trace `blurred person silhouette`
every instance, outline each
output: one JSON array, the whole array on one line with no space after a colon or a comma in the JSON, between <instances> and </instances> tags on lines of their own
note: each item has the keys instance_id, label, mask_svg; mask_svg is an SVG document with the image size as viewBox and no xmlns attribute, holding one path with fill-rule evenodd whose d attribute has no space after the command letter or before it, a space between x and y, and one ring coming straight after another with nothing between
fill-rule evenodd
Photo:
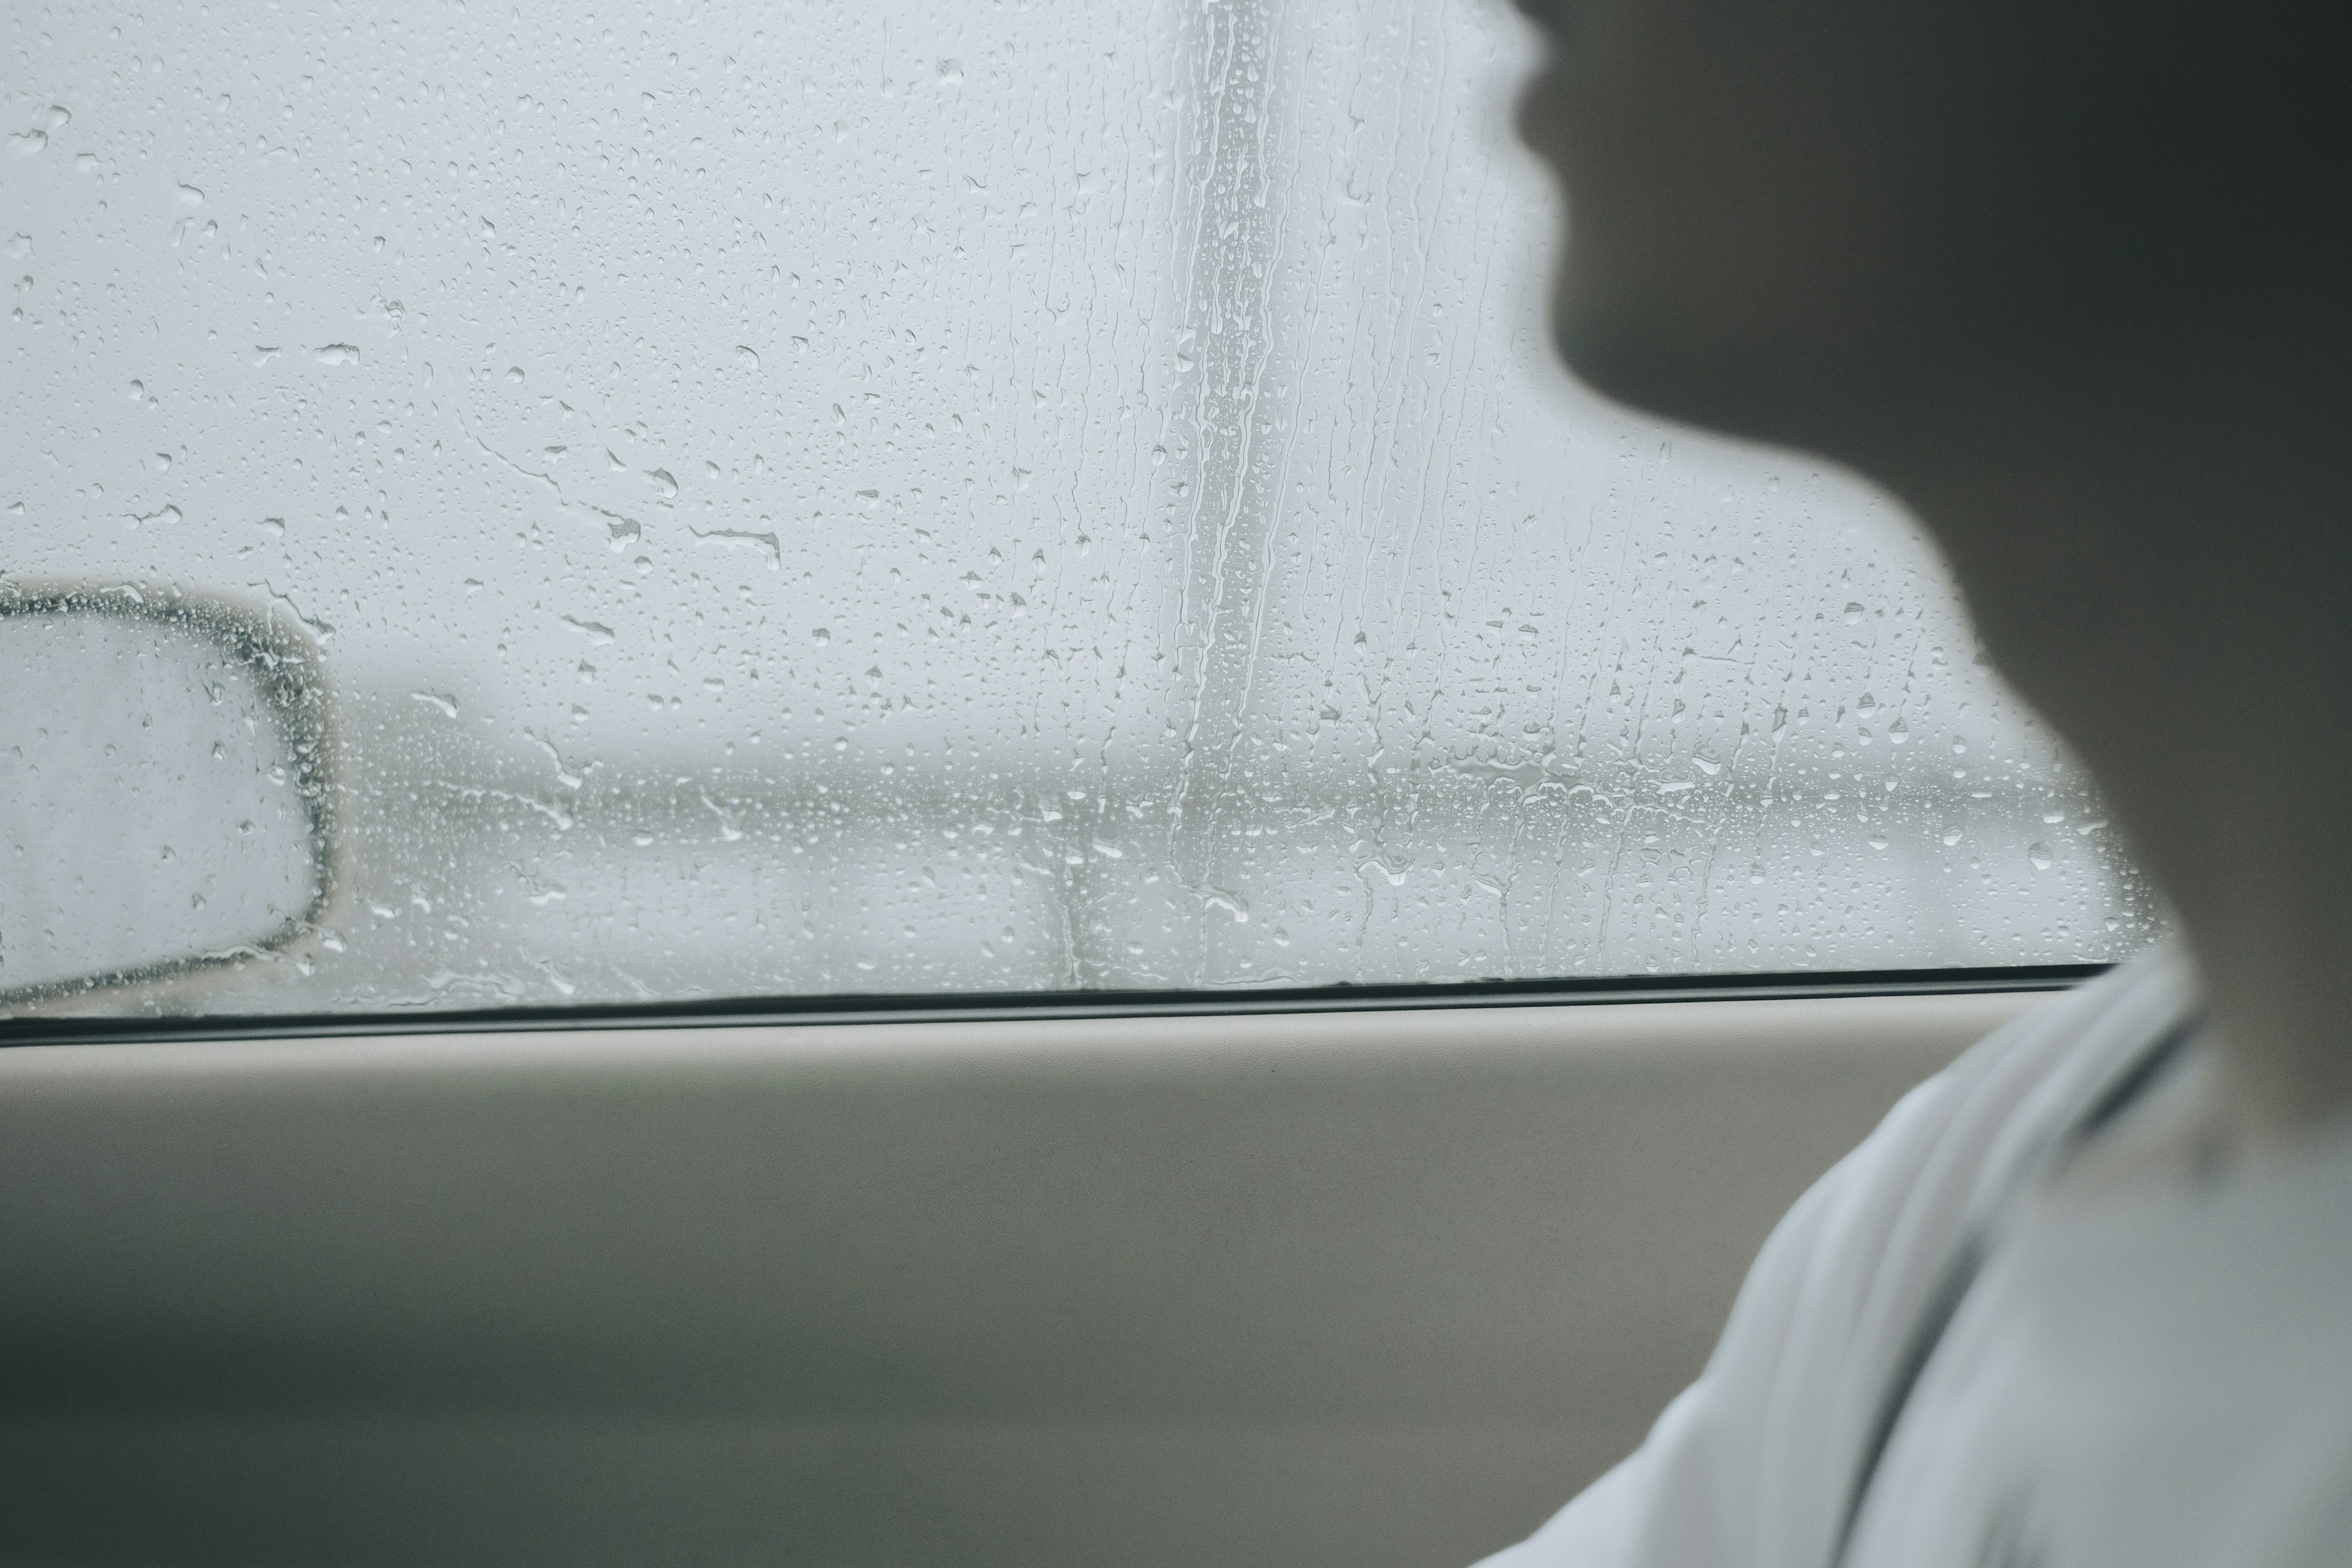
<instances>
[{"instance_id":1,"label":"blurred person silhouette","mask_svg":"<svg viewBox=\"0 0 2352 1568\"><path fill-rule=\"evenodd\" d=\"M1570 369L1605 395L1692 425L1819 452L1872 477L1908 503L1943 550L1993 662L2079 752L2175 912L2173 939L1984 1042L1913 1095L1789 1213L1756 1261L1709 1366L1631 1458L1490 1568L2081 1568L2352 1563L2352 10L2285 0L1520 0L1547 37L1549 62L1521 100L1521 132L1564 184L1568 233L1552 303L1556 340Z\"/></svg>"}]
</instances>

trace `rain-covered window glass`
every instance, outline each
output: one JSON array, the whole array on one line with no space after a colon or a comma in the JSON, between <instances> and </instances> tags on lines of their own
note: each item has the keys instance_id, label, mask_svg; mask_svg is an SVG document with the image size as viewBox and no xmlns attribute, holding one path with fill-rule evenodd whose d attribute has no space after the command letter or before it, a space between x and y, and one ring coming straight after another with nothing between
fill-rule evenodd
<instances>
[{"instance_id":1,"label":"rain-covered window glass","mask_svg":"<svg viewBox=\"0 0 2352 1568\"><path fill-rule=\"evenodd\" d=\"M241 5L150 0L8 10L0 232L10 295L0 426L0 581L235 603L305 647L333 703L333 884L304 942L253 949L162 1005L226 1010L404 1008L819 993L1239 985L2026 963L2114 958L2146 941L2156 915L2078 771L1987 672L1937 563L1885 500L1815 462L1675 435L1584 397L1552 363L1538 304L1556 200L1509 136L1509 94L1532 46L1500 0L575 0ZM0 978L51 918L17 884L0 926Z\"/></svg>"}]
</instances>

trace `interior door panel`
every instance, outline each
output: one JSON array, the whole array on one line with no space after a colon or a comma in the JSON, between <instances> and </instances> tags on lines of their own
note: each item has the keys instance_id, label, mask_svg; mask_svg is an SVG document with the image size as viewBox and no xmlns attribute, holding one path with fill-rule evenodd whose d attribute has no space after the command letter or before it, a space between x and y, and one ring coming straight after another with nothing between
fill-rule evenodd
<instances>
[{"instance_id":1,"label":"interior door panel","mask_svg":"<svg viewBox=\"0 0 2352 1568\"><path fill-rule=\"evenodd\" d=\"M1624 1451L1703 1361L1746 1265L1778 1214L1912 1085L2038 997L2021 993L1191 1017L619 1030L36 1047L0 1055L0 1547L16 1562L778 1563L841 1565L1460 1565L1519 1536Z\"/></svg>"}]
</instances>

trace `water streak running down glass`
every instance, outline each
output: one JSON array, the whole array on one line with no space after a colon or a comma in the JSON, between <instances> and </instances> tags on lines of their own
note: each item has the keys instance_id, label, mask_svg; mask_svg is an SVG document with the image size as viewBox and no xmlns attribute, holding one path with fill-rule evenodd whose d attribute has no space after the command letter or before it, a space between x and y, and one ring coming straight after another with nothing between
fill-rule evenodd
<instances>
[{"instance_id":1,"label":"water streak running down glass","mask_svg":"<svg viewBox=\"0 0 2352 1568\"><path fill-rule=\"evenodd\" d=\"M1508 137L1508 89L1532 44L1496 0L617 5L415 5L15 8L7 22L0 247L9 279L0 573L172 584L299 619L321 651L346 737L349 901L319 962L256 964L202 1005L226 1011L460 1006L788 994L1265 984L1998 964L2116 958L2147 941L2158 917L2080 773L1985 669L1937 565L1885 500L1805 458L1708 444L1581 399L1551 363L1538 303L1556 200Z\"/></svg>"}]
</instances>

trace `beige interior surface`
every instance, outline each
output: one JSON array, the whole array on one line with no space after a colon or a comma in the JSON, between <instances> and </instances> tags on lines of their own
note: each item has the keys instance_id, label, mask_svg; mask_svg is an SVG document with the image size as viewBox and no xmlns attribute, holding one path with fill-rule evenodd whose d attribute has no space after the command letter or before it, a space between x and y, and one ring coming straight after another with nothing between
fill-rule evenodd
<instances>
[{"instance_id":1,"label":"beige interior surface","mask_svg":"<svg viewBox=\"0 0 2352 1568\"><path fill-rule=\"evenodd\" d=\"M16 1562L760 1563L840 1565L1457 1566L1520 1536L1623 1451L1702 1363L1748 1262L1775 1217L1906 1089L2038 996L2011 994L1109 1020L606 1031L36 1047L0 1054L0 1553Z\"/></svg>"}]
</instances>

